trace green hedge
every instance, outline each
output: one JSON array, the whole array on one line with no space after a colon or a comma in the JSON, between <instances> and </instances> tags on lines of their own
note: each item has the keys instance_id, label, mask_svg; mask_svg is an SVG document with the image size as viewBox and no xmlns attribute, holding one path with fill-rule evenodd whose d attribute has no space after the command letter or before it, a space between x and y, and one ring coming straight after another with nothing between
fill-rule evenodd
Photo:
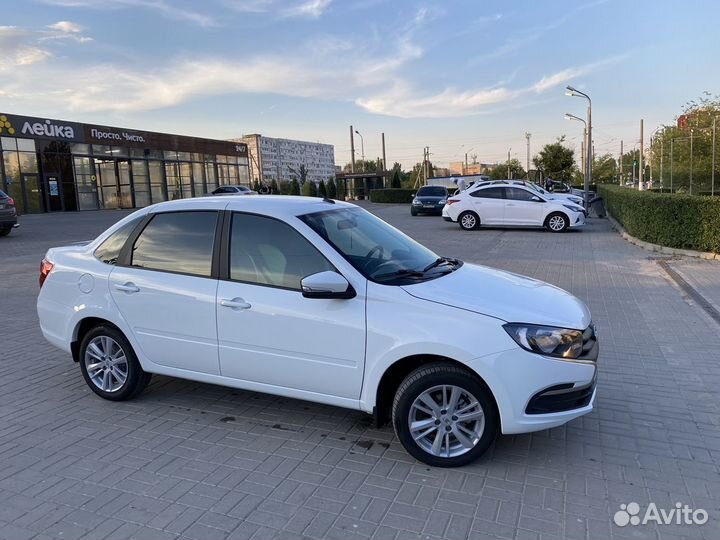
<instances>
[{"instance_id":1,"label":"green hedge","mask_svg":"<svg viewBox=\"0 0 720 540\"><path fill-rule=\"evenodd\" d=\"M584 184L574 184L576 185L571 185L571 188L580 190L584 190ZM589 185L589 191L593 192L597 192L597 186L594 182Z\"/></svg>"},{"instance_id":2,"label":"green hedge","mask_svg":"<svg viewBox=\"0 0 720 540\"><path fill-rule=\"evenodd\" d=\"M369 196L371 202L378 203L411 203L416 190L412 189L398 188L391 188L387 189L375 189L370 191Z\"/></svg>"},{"instance_id":3,"label":"green hedge","mask_svg":"<svg viewBox=\"0 0 720 540\"><path fill-rule=\"evenodd\" d=\"M674 248L720 253L720 199L713 197L703 197L680 194L657 193L610 185L599 185L599 192L610 215L620 222L628 233L644 241Z\"/></svg>"}]
</instances>

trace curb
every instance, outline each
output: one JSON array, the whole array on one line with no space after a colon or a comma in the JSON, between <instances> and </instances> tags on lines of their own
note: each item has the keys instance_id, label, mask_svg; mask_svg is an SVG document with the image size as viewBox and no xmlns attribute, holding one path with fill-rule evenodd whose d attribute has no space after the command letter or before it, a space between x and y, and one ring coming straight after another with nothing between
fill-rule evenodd
<instances>
[{"instance_id":1,"label":"curb","mask_svg":"<svg viewBox=\"0 0 720 540\"><path fill-rule=\"evenodd\" d=\"M646 250L674 256L682 256L708 260L720 260L720 253L704 252L692 250L673 248L643 241L627 233L621 225L608 213L606 213L608 219L614 229L618 231L621 236L626 240L631 243Z\"/></svg>"}]
</instances>

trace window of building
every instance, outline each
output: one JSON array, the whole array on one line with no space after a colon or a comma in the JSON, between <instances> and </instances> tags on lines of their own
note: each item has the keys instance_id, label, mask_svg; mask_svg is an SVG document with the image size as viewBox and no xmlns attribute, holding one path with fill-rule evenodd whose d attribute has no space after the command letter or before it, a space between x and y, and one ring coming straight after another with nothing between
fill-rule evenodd
<instances>
[{"instance_id":1,"label":"window of building","mask_svg":"<svg viewBox=\"0 0 720 540\"><path fill-rule=\"evenodd\" d=\"M143 160L132 160L132 168L133 184L135 196L135 207L141 207L148 206L151 202L150 193L149 178L147 168L147 162Z\"/></svg>"},{"instance_id":2,"label":"window of building","mask_svg":"<svg viewBox=\"0 0 720 540\"><path fill-rule=\"evenodd\" d=\"M235 213L232 220L230 247L230 279L257 284L300 290L300 281L306 276L334 268L316 248L291 226L275 219L259 216Z\"/></svg>"},{"instance_id":3,"label":"window of building","mask_svg":"<svg viewBox=\"0 0 720 540\"><path fill-rule=\"evenodd\" d=\"M206 277L211 276L212 254L218 213L214 211L195 211L191 212L173 212L156 214L134 243L132 253L132 266L170 272L174 272Z\"/></svg>"},{"instance_id":4,"label":"window of building","mask_svg":"<svg viewBox=\"0 0 720 540\"><path fill-rule=\"evenodd\" d=\"M166 184L165 185L164 169L162 161L152 161L148 161L148 168L150 184L150 187L152 202L155 203L168 200Z\"/></svg>"}]
</instances>

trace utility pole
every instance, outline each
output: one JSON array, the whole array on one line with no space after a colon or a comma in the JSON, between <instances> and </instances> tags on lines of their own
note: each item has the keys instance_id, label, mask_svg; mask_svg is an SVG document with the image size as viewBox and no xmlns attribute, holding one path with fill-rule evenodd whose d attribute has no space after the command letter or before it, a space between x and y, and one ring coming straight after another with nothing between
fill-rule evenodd
<instances>
[{"instance_id":1,"label":"utility pole","mask_svg":"<svg viewBox=\"0 0 720 540\"><path fill-rule=\"evenodd\" d=\"M354 138L354 132L353 127L354 126L350 125L350 136L351 158L351 173L355 173L355 159Z\"/></svg>"},{"instance_id":2,"label":"utility pole","mask_svg":"<svg viewBox=\"0 0 720 540\"><path fill-rule=\"evenodd\" d=\"M711 196L714 196L715 178L715 170L716 148L716 122L717 116L713 117L712 132L712 159L711 182Z\"/></svg>"},{"instance_id":3,"label":"utility pole","mask_svg":"<svg viewBox=\"0 0 720 540\"><path fill-rule=\"evenodd\" d=\"M585 127L583 134L583 139L581 142L581 164L582 162L584 168L586 166L585 153L585 145L586 133L586 129Z\"/></svg>"},{"instance_id":4,"label":"utility pole","mask_svg":"<svg viewBox=\"0 0 720 540\"><path fill-rule=\"evenodd\" d=\"M469 154L465 153L465 167L463 171L462 170L462 175L463 175L467 174L468 164L468 155Z\"/></svg>"},{"instance_id":5,"label":"utility pole","mask_svg":"<svg viewBox=\"0 0 720 540\"><path fill-rule=\"evenodd\" d=\"M620 143L620 149L619 170L620 168L619 175L619 185L622 185L623 175L623 140L621 140Z\"/></svg>"},{"instance_id":6,"label":"utility pole","mask_svg":"<svg viewBox=\"0 0 720 540\"><path fill-rule=\"evenodd\" d=\"M530 160L530 145L531 133L527 132L526 131L525 135L527 143L526 169L526 176L529 180Z\"/></svg>"},{"instance_id":7,"label":"utility pole","mask_svg":"<svg viewBox=\"0 0 720 540\"><path fill-rule=\"evenodd\" d=\"M643 118L640 121L640 137L639 160L639 178L638 189L641 190L643 189L643 180L644 174L643 155L644 148L643 129Z\"/></svg>"},{"instance_id":8,"label":"utility pole","mask_svg":"<svg viewBox=\"0 0 720 540\"><path fill-rule=\"evenodd\" d=\"M387 171L386 151L385 142L385 137L384 133L381 133L382 145L382 157L383 171Z\"/></svg>"},{"instance_id":9,"label":"utility pole","mask_svg":"<svg viewBox=\"0 0 720 540\"><path fill-rule=\"evenodd\" d=\"M507 167L507 178L510 179L511 179L510 161L510 157L511 149L508 150Z\"/></svg>"},{"instance_id":10,"label":"utility pole","mask_svg":"<svg viewBox=\"0 0 720 540\"><path fill-rule=\"evenodd\" d=\"M689 188L689 194L692 195L693 179L693 137L694 129L690 129L690 165Z\"/></svg>"}]
</instances>

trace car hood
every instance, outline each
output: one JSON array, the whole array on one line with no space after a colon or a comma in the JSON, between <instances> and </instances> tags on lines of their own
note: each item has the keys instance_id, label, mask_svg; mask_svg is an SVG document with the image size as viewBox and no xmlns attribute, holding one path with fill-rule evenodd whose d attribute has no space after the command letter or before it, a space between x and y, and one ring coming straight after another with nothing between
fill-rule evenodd
<instances>
[{"instance_id":1,"label":"car hood","mask_svg":"<svg viewBox=\"0 0 720 540\"><path fill-rule=\"evenodd\" d=\"M459 269L440 278L421 283L403 286L404 290L414 297L494 317L509 322L539 324L583 330L591 323L590 312L584 303L566 291L553 285L517 274L483 266L466 263Z\"/></svg>"}]
</instances>

